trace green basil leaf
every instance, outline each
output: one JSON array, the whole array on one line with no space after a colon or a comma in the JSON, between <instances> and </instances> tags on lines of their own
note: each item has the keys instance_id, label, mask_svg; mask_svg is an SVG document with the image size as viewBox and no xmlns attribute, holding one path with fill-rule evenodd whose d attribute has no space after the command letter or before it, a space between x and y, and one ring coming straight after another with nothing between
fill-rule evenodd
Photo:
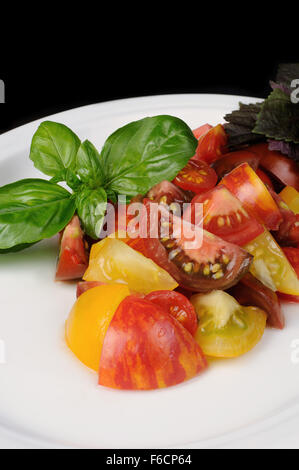
<instances>
[{"instance_id":1,"label":"green basil leaf","mask_svg":"<svg viewBox=\"0 0 299 470\"><path fill-rule=\"evenodd\" d=\"M47 175L54 177L56 181L65 181L66 177L66 169L74 170L76 163L76 157L80 144L80 140L73 131L66 126L62 124L50 121L45 121L40 124L32 139L30 153L30 158L34 163L35 167Z\"/></svg>"},{"instance_id":2,"label":"green basil leaf","mask_svg":"<svg viewBox=\"0 0 299 470\"><path fill-rule=\"evenodd\" d=\"M101 152L101 161L102 167L105 172L105 187L120 194L125 194L132 197L138 194L144 194L153 186L163 180L172 180L194 154L197 146L197 140L188 126L181 119L166 115L158 115L160 116L148 117L128 124L114 132L106 141Z\"/></svg>"},{"instance_id":3,"label":"green basil leaf","mask_svg":"<svg viewBox=\"0 0 299 470\"><path fill-rule=\"evenodd\" d=\"M107 196L105 190L102 188L92 189L87 187L83 187L76 195L76 205L77 211L85 232L93 239L98 239L100 235L104 220L106 210L107 202Z\"/></svg>"},{"instance_id":4,"label":"green basil leaf","mask_svg":"<svg viewBox=\"0 0 299 470\"><path fill-rule=\"evenodd\" d=\"M82 182L92 188L97 188L103 184L103 174L101 166L100 158L100 154L91 142L86 139L80 146L77 154L76 161L76 171Z\"/></svg>"},{"instance_id":5,"label":"green basil leaf","mask_svg":"<svg viewBox=\"0 0 299 470\"><path fill-rule=\"evenodd\" d=\"M60 186L51 182L40 179L26 179L10 184L6 185L0 188L0 250L7 250L15 247L15 250L20 249L19 245L27 246L43 239L51 237L63 229L73 216L75 209L75 200L69 192Z\"/></svg>"}]
</instances>

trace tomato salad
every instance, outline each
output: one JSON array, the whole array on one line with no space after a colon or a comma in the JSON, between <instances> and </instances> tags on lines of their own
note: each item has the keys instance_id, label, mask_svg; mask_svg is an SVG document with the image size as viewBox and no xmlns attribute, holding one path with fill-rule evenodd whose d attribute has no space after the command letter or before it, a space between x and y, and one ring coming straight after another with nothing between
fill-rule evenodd
<instances>
[{"instance_id":1,"label":"tomato salad","mask_svg":"<svg viewBox=\"0 0 299 470\"><path fill-rule=\"evenodd\" d=\"M99 384L118 389L153 389L173 385L193 377L206 369L210 357L234 358L249 351L261 340L266 326L282 329L285 324L280 301L299 302L299 234L298 230L299 194L294 186L286 185L279 195L274 189L277 176L263 170L259 162L263 157L263 148L268 160L271 155L266 145L233 152L226 152L223 126L204 125L193 132L199 138L196 153L171 182L165 180L155 185L144 195L136 198L126 206L124 234L120 236L116 222L116 232L91 244L88 261L84 266L81 250L86 242L77 215L71 220L70 227L76 224L78 237L68 236L68 226L63 233L56 277L62 279L61 272L68 273L70 279L77 278L80 268L83 280L78 283L77 300L66 323L66 336L68 345L81 361L99 373ZM130 208L136 200L143 203L145 213L149 213L151 204L159 204L159 230L163 226L165 210L169 212L169 218L173 232L166 238L158 231L158 237L130 237ZM201 248L188 250L175 236L175 227L180 218L190 219L192 224L202 223L203 238ZM273 151L273 157L283 170L286 158ZM203 212L197 221L196 206L202 204ZM176 206L187 206L179 217ZM282 169L281 179L286 178ZM287 163L286 174L291 164Z\"/></svg>"},{"instance_id":2,"label":"tomato salad","mask_svg":"<svg viewBox=\"0 0 299 470\"><path fill-rule=\"evenodd\" d=\"M248 352L261 340L266 326L283 330L285 323L280 302L299 302L299 171L296 161L276 150L269 150L267 139L244 143L238 148L225 125L204 124L193 131L181 120L172 116L160 115L130 123L114 132L106 141L100 154L89 140L82 142L71 130L62 124L47 121L41 124L33 137L30 156L35 166L52 179L25 179L0 188L0 252L18 251L60 233L60 248L57 265L56 281L77 281L77 298L66 320L65 336L68 346L82 363L97 372L99 385L117 389L147 390L172 386L198 375L207 369L209 358L233 358ZM187 224L196 233L200 233L200 243L191 246L184 232L179 230ZM107 222L112 213L112 230ZM63 180L71 190L59 185Z\"/></svg>"}]
</instances>

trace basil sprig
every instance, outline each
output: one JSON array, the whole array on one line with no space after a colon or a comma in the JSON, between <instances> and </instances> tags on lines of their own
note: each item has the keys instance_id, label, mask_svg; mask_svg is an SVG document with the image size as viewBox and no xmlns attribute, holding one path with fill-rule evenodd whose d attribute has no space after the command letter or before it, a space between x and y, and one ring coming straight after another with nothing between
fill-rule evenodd
<instances>
[{"instance_id":1,"label":"basil sprig","mask_svg":"<svg viewBox=\"0 0 299 470\"><path fill-rule=\"evenodd\" d=\"M105 215L107 199L116 202L118 195L125 195L128 201L138 194L144 195L154 185L164 180L172 180L194 154L197 146L197 141L189 127L180 119L166 114L142 119L128 124L117 130L106 141L100 154L88 139L81 143L77 135L66 126L57 122L46 121L41 124L33 136L30 151L30 158L38 169L48 176L52 177L51 181L39 179L28 179L9 184L0 188L0 253L21 250L45 238L49 238L63 229L77 211L85 232L94 239L99 238ZM58 184L63 181L72 189L71 193Z\"/></svg>"}]
</instances>

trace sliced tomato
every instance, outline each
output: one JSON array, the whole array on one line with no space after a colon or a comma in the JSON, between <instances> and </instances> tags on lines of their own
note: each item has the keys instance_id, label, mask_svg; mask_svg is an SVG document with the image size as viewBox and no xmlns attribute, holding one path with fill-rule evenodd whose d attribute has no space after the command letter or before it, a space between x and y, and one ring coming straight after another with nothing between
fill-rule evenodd
<instances>
[{"instance_id":1,"label":"sliced tomato","mask_svg":"<svg viewBox=\"0 0 299 470\"><path fill-rule=\"evenodd\" d=\"M227 187L241 202L245 210L249 212L270 230L277 230L282 221L282 217L278 208L267 188L251 167L247 163L243 163L228 174L221 180L221 184Z\"/></svg>"},{"instance_id":2,"label":"sliced tomato","mask_svg":"<svg viewBox=\"0 0 299 470\"><path fill-rule=\"evenodd\" d=\"M248 151L249 150L257 154L260 158L260 164L261 168L266 170L275 177L282 183L286 185L294 187L295 189L299 191L299 167L295 161L283 155L277 151L269 151L267 143L261 143L248 147Z\"/></svg>"},{"instance_id":3,"label":"sliced tomato","mask_svg":"<svg viewBox=\"0 0 299 470\"><path fill-rule=\"evenodd\" d=\"M60 244L60 249L55 279L59 281L72 280L82 278L88 266L88 254L87 245L84 239L84 234L81 228L79 218L75 215L70 222L65 228L62 234Z\"/></svg>"},{"instance_id":4,"label":"sliced tomato","mask_svg":"<svg viewBox=\"0 0 299 470\"><path fill-rule=\"evenodd\" d=\"M226 358L239 356L251 350L259 341L263 335L266 323L266 315L264 311L254 306L242 307L232 296L225 292L219 290L215 290L207 294L198 294L192 297L191 301L195 308L199 319L199 326L195 338L205 354L209 356Z\"/></svg>"},{"instance_id":5,"label":"sliced tomato","mask_svg":"<svg viewBox=\"0 0 299 470\"><path fill-rule=\"evenodd\" d=\"M241 203L225 186L219 185L205 194L194 197L184 216L194 224L197 224L196 215L196 204L202 204L201 208L203 217L203 228L212 233L229 242L242 246L255 238L264 231L263 226L242 207ZM191 220L189 214L191 210Z\"/></svg>"},{"instance_id":6,"label":"sliced tomato","mask_svg":"<svg viewBox=\"0 0 299 470\"><path fill-rule=\"evenodd\" d=\"M287 247L283 248L284 253L290 263L295 271L298 277L299 277L299 248ZM281 293L278 293L279 297L284 301L288 302L299 303L299 295L289 295Z\"/></svg>"},{"instance_id":7,"label":"sliced tomato","mask_svg":"<svg viewBox=\"0 0 299 470\"><path fill-rule=\"evenodd\" d=\"M236 167L243 163L248 163L252 168L255 172L257 170L259 165L260 157L256 154L247 150L240 150L224 154L223 156L214 162L213 162L212 166L215 170L219 178L221 178L232 171Z\"/></svg>"},{"instance_id":8,"label":"sliced tomato","mask_svg":"<svg viewBox=\"0 0 299 470\"><path fill-rule=\"evenodd\" d=\"M260 308L266 312L267 316L267 322L268 326L279 329L283 329L285 324L285 320L277 294L267 287L261 282L249 273L246 273L239 282L239 283L229 290L229 292L242 306L255 306Z\"/></svg>"},{"instance_id":9,"label":"sliced tomato","mask_svg":"<svg viewBox=\"0 0 299 470\"><path fill-rule=\"evenodd\" d=\"M164 309L177 320L194 336L196 332L198 324L197 317L196 313L193 306L188 299L183 295L177 292L173 291L168 291L162 290L160 291L155 291L145 296L145 300L146 299L153 303L158 305Z\"/></svg>"},{"instance_id":10,"label":"sliced tomato","mask_svg":"<svg viewBox=\"0 0 299 470\"><path fill-rule=\"evenodd\" d=\"M280 196L281 195L276 194L275 191L269 188L269 190L279 209L282 217L282 222L279 227L277 231L273 232L273 235L278 242L282 246L294 246L298 245L299 241L299 214L295 214L288 206Z\"/></svg>"},{"instance_id":11,"label":"sliced tomato","mask_svg":"<svg viewBox=\"0 0 299 470\"><path fill-rule=\"evenodd\" d=\"M105 386L118 389L145 390L161 388L177 384L191 378L206 369L208 364L198 344L189 332L174 318L162 308L145 299L134 296L127 296L119 305L111 321L104 339L99 368L99 384Z\"/></svg>"},{"instance_id":12,"label":"sliced tomato","mask_svg":"<svg viewBox=\"0 0 299 470\"><path fill-rule=\"evenodd\" d=\"M265 285L274 291L278 291L282 293L293 295L299 295L299 281L295 271L280 247L269 232L265 229L264 233L259 236L244 247L244 248L255 257L250 267L250 272Z\"/></svg>"},{"instance_id":13,"label":"sliced tomato","mask_svg":"<svg viewBox=\"0 0 299 470\"><path fill-rule=\"evenodd\" d=\"M215 172L209 165L202 161L189 160L188 164L179 172L177 176L174 180L174 184L185 190L191 191L197 194L200 194L207 191L216 185L217 181L217 176Z\"/></svg>"},{"instance_id":14,"label":"sliced tomato","mask_svg":"<svg viewBox=\"0 0 299 470\"><path fill-rule=\"evenodd\" d=\"M158 205L158 222L150 220L150 202L146 207L146 218L142 219L141 224L146 226L148 236L145 240L146 256L168 272L182 287L199 292L204 292L214 289L224 289L234 285L249 268L252 258L246 251L239 247L227 242L204 230L193 229L193 233L203 237L198 244L190 247L189 243L198 241L193 237L184 235L186 222L168 211L162 206ZM155 222L157 225L157 238L149 238Z\"/></svg>"},{"instance_id":15,"label":"sliced tomato","mask_svg":"<svg viewBox=\"0 0 299 470\"><path fill-rule=\"evenodd\" d=\"M227 136L225 132L224 128L220 123L218 125L209 130L209 131L200 137L198 141L198 145L196 151L196 159L207 162L209 164L210 164L222 156L226 152L227 140Z\"/></svg>"},{"instance_id":16,"label":"sliced tomato","mask_svg":"<svg viewBox=\"0 0 299 470\"><path fill-rule=\"evenodd\" d=\"M163 181L150 189L150 190L147 194L147 198L155 202L170 205L171 203L175 203L182 204L191 200L190 195L184 191L176 185L168 181Z\"/></svg>"},{"instance_id":17,"label":"sliced tomato","mask_svg":"<svg viewBox=\"0 0 299 470\"><path fill-rule=\"evenodd\" d=\"M97 281L92 282L84 281L80 281L77 285L76 296L77 298L85 292L90 289L98 286L101 285L105 284L105 283Z\"/></svg>"},{"instance_id":18,"label":"sliced tomato","mask_svg":"<svg viewBox=\"0 0 299 470\"><path fill-rule=\"evenodd\" d=\"M274 187L270 177L264 171L259 168L256 170L255 171L258 176L262 181L265 185L273 190L274 190Z\"/></svg>"},{"instance_id":19,"label":"sliced tomato","mask_svg":"<svg viewBox=\"0 0 299 470\"><path fill-rule=\"evenodd\" d=\"M279 194L280 196L287 205L295 214L299 214L299 192L294 188L290 186L286 186Z\"/></svg>"},{"instance_id":20,"label":"sliced tomato","mask_svg":"<svg viewBox=\"0 0 299 470\"><path fill-rule=\"evenodd\" d=\"M193 130L193 132L194 136L198 139L202 136L206 134L213 126L212 127L209 123L203 125Z\"/></svg>"}]
</instances>

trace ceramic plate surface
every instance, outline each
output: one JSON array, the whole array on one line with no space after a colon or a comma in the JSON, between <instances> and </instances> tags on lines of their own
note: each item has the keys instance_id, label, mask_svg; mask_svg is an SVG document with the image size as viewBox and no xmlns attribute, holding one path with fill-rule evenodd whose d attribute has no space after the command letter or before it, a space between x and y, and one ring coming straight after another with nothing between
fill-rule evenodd
<instances>
[{"instance_id":1,"label":"ceramic plate surface","mask_svg":"<svg viewBox=\"0 0 299 470\"><path fill-rule=\"evenodd\" d=\"M107 389L97 385L97 374L82 365L64 343L64 323L75 298L76 284L55 283L53 279L58 246L56 237L19 253L0 256L1 307L0 312L0 344L5 350L5 363L0 364L0 447L98 447L102 448L213 447L279 447L298 446L299 431L299 367L297 350L299 342L299 312L296 306L285 306L286 328L282 331L267 329L261 342L249 353L237 359L214 361L206 373L183 384L162 390L146 392L124 392ZM193 129L204 123L216 124L223 121L223 116L238 106L238 102L256 102L255 98L220 95L200 95L186 94L147 97L109 102L75 109L47 118L61 122L72 128L82 140L87 138L100 148L110 133L128 122L156 114L170 114L182 118ZM41 176L28 158L31 138L41 120L25 125L0 136L0 185L24 178Z\"/></svg>"}]
</instances>

